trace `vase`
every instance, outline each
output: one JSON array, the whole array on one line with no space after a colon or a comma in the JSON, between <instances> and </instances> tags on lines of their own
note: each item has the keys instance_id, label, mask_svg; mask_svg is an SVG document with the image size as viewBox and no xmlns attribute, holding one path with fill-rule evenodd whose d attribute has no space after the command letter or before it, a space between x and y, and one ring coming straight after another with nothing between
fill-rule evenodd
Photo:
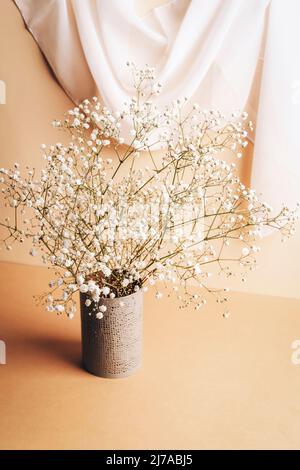
<instances>
[{"instance_id":1,"label":"vase","mask_svg":"<svg viewBox=\"0 0 300 470\"><path fill-rule=\"evenodd\" d=\"M97 307L103 305L107 308L101 319L96 318L97 311L93 302L89 307L84 304L88 295L80 293L81 320L82 346L82 359L83 367L89 372L99 377L112 378L117 378L126 377L131 375L141 367L142 346L143 294L141 290L137 292L124 297L112 299L108 298L100 299Z\"/></svg>"}]
</instances>

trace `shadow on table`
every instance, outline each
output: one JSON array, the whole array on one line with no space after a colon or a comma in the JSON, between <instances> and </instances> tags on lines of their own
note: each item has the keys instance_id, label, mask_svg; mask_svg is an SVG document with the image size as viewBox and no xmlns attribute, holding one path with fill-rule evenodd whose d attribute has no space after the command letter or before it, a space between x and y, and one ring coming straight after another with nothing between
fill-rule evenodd
<instances>
[{"instance_id":1,"label":"shadow on table","mask_svg":"<svg viewBox=\"0 0 300 470\"><path fill-rule=\"evenodd\" d=\"M44 368L56 366L64 366L69 368L82 369L81 360L81 342L75 340L51 338L47 337L32 337L30 338L24 338L18 345L19 352L25 356L31 356L30 362L40 366L42 363Z\"/></svg>"}]
</instances>

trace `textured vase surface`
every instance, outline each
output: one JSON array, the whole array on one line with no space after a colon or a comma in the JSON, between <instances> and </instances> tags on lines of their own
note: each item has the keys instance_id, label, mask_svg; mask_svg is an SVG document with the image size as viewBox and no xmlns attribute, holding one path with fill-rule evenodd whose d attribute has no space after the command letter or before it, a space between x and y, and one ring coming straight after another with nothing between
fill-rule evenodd
<instances>
[{"instance_id":1,"label":"textured vase surface","mask_svg":"<svg viewBox=\"0 0 300 470\"><path fill-rule=\"evenodd\" d=\"M125 297L114 299L101 299L98 306L103 305L107 307L102 319L97 319L94 309L94 303L88 307L84 304L87 298L86 294L80 294L81 314L82 346L82 357L83 367L91 373L100 377L113 378L125 377L131 375L141 366L142 348L143 304L143 293L141 291Z\"/></svg>"}]
</instances>

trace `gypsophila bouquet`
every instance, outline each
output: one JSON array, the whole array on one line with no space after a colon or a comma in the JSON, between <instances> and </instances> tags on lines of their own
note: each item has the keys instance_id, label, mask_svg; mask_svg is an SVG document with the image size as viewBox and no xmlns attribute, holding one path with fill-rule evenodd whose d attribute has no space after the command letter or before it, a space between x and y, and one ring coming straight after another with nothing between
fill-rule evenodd
<instances>
[{"instance_id":1,"label":"gypsophila bouquet","mask_svg":"<svg viewBox=\"0 0 300 470\"><path fill-rule=\"evenodd\" d=\"M246 188L235 175L235 163L228 164L221 158L223 152L230 151L239 159L242 155L242 150L247 144L247 133L253 123L247 121L247 114L234 115L228 120L220 112L201 110L198 105L191 106L187 100L177 100L160 112L154 104L156 95L162 87L155 82L154 70L148 67L139 71L131 64L135 94L121 111L112 111L101 105L97 98L87 100L67 113L63 120L52 122L55 127L70 134L70 145L42 145L45 167L39 176L31 169L22 177L18 163L11 169L0 169L4 203L12 208L13 217L7 218L0 224L9 231L3 242L9 251L13 242L31 238L33 246L30 252L33 256L40 252L44 263L54 267L54 278L50 283L45 299L48 311L65 312L72 319L76 309L75 295L79 291L87 294L86 306L94 304L99 319L105 312L105 305L97 307L101 297L120 298L152 285L158 299L162 294L158 287L165 283L168 289L175 291L183 306L193 302L197 310L206 303L206 293L214 294L218 302L224 303L227 299L226 289L212 289L207 285L211 266L216 265L219 271L228 277L234 275L236 265L243 276L255 267L255 254L260 250L256 243L266 226L280 230L284 239L293 233L297 214L284 207L274 216L269 206L260 200L254 190ZM122 135L123 122L130 125L131 144L125 146ZM236 239L238 244L236 257L229 253L229 246ZM139 164L140 154L147 155L147 165ZM196 283L199 288L197 294L191 293L189 288ZM163 148L162 156L153 153L153 148Z\"/></svg>"}]
</instances>

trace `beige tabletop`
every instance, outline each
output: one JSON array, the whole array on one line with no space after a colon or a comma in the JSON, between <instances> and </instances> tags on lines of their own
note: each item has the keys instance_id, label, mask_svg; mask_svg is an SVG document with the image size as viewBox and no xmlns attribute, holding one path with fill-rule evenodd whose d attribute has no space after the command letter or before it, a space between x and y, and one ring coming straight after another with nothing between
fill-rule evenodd
<instances>
[{"instance_id":1,"label":"beige tabletop","mask_svg":"<svg viewBox=\"0 0 300 470\"><path fill-rule=\"evenodd\" d=\"M300 337L300 300L231 293L231 317L225 321L220 315L215 303L211 301L203 311L188 310L180 311L174 299L154 300L149 293L145 299L144 346L143 369L134 376L124 379L102 379L91 375L80 368L80 330L79 317L71 321L44 311L35 305L31 295L42 293L50 273L44 268L2 263L0 274L0 339L6 342L6 364L0 366L0 449L232 449L245 448L300 449L300 366L292 362L292 342Z\"/></svg>"}]
</instances>

